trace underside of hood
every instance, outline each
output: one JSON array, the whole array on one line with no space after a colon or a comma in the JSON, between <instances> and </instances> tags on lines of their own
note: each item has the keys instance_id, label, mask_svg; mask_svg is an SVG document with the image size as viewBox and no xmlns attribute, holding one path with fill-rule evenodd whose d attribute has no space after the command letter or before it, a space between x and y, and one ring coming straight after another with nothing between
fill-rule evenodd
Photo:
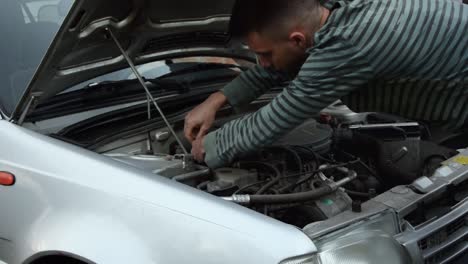
<instances>
[{"instance_id":1,"label":"underside of hood","mask_svg":"<svg viewBox=\"0 0 468 264\"><path fill-rule=\"evenodd\" d=\"M230 17L230 13L234 0L173 0L169 1L141 0L76 0L56 36L30 84L28 89L23 94L12 116L13 120L25 115L25 110L76 84L113 71L128 67L127 63L107 30L111 30L136 65L158 60L186 56L199 56L203 55L245 58L252 57L246 47L237 42L231 40L227 31Z\"/></svg>"}]
</instances>

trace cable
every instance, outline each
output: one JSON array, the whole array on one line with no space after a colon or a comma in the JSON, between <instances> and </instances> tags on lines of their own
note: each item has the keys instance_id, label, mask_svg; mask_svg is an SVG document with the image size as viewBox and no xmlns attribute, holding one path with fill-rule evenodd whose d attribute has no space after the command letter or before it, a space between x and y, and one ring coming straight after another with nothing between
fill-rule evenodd
<instances>
[{"instance_id":1,"label":"cable","mask_svg":"<svg viewBox=\"0 0 468 264\"><path fill-rule=\"evenodd\" d=\"M251 162L239 162L239 166L245 165L243 166L250 164L254 164L258 165L259 164L268 168L272 170L272 171L275 175L272 180L263 181L262 183L267 183L267 184L259 189L256 194L261 194L265 192L270 188L274 186L277 182L278 183L282 176L280 171L274 166L270 164L263 162L258 162L255 161ZM242 188L235 192L237 193L242 189L244 188ZM257 185L258 184L254 184L253 186ZM252 187L252 186L248 186L251 187Z\"/></svg>"},{"instance_id":2,"label":"cable","mask_svg":"<svg viewBox=\"0 0 468 264\"><path fill-rule=\"evenodd\" d=\"M264 180L266 181L262 181L250 184L245 186L241 188L235 192L234 193L233 195L236 195L248 189L257 185L269 182L269 180Z\"/></svg>"},{"instance_id":3,"label":"cable","mask_svg":"<svg viewBox=\"0 0 468 264\"><path fill-rule=\"evenodd\" d=\"M318 167L320 163L318 158L319 154L316 153L313 149L303 146L293 146L293 148L301 150L307 152L305 153L311 154Z\"/></svg>"},{"instance_id":4,"label":"cable","mask_svg":"<svg viewBox=\"0 0 468 264\"><path fill-rule=\"evenodd\" d=\"M385 181L378 175L376 171L375 171L371 168L364 162L359 158L343 150L340 150L341 153L348 156L350 158L359 160L359 162L358 163L364 168L381 183Z\"/></svg>"},{"instance_id":5,"label":"cable","mask_svg":"<svg viewBox=\"0 0 468 264\"><path fill-rule=\"evenodd\" d=\"M269 189L275 185L280 181L281 177L278 177L270 181L256 192L256 194L262 194L264 193Z\"/></svg>"},{"instance_id":6,"label":"cable","mask_svg":"<svg viewBox=\"0 0 468 264\"><path fill-rule=\"evenodd\" d=\"M329 185L325 185L316 189L310 191L297 193L288 194L268 195L234 195L230 197L222 197L224 200L246 205L255 204L284 204L297 203L315 200L328 194L332 193L353 180L356 179L357 175L355 171L347 170L348 176L335 183Z\"/></svg>"},{"instance_id":7,"label":"cable","mask_svg":"<svg viewBox=\"0 0 468 264\"><path fill-rule=\"evenodd\" d=\"M290 153L294 158L299 168L299 171L302 172L303 172L303 165L302 160L298 153L290 147L288 146L270 146L272 147L267 147L264 149L279 149L284 150Z\"/></svg>"}]
</instances>

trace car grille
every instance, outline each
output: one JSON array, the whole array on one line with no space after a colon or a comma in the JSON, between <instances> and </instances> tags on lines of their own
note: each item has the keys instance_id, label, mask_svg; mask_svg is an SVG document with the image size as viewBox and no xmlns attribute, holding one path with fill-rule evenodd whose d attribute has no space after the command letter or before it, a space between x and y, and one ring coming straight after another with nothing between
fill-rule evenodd
<instances>
[{"instance_id":1,"label":"car grille","mask_svg":"<svg viewBox=\"0 0 468 264\"><path fill-rule=\"evenodd\" d=\"M457 219L457 220L426 237L418 241L418 246L422 253L425 264L433 264L446 263L462 255L467 253L468 245L468 213Z\"/></svg>"},{"instance_id":2,"label":"car grille","mask_svg":"<svg viewBox=\"0 0 468 264\"><path fill-rule=\"evenodd\" d=\"M453 263L454 261L467 256L468 252L468 199L467 199L447 214L439 218L422 225L414 229L410 228L395 237L407 250L415 263L438 264Z\"/></svg>"}]
</instances>

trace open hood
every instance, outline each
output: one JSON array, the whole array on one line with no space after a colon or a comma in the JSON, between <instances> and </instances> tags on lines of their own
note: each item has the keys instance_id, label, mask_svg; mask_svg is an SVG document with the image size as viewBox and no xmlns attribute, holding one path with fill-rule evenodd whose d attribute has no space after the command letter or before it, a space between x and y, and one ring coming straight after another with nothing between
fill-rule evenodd
<instances>
[{"instance_id":1,"label":"open hood","mask_svg":"<svg viewBox=\"0 0 468 264\"><path fill-rule=\"evenodd\" d=\"M101 75L127 67L127 63L109 34L108 29L112 31L135 64L176 57L205 55L247 58L252 56L242 44L231 41L227 31L230 13L234 0L174 0L168 1L156 0L5 0L10 9L21 10L16 7L21 6L25 21L9 22L11 26L17 23L29 25L36 23L34 33L27 40L17 41L22 49L35 50L34 43L38 38L42 38L42 42L49 43L39 58L29 64L29 69L23 69L24 63L0 74L4 75L0 81L4 91L0 92L0 105L3 114L16 120L27 114L27 110L32 108L40 102L72 86ZM50 13L34 10L27 7L40 2L47 2L50 10L55 2L59 12L64 14L63 21L56 24L56 30L47 30L48 34L41 33L43 28L51 26ZM17 75L21 75L21 81L13 81ZM28 52L20 51L25 58ZM11 30L6 34L14 35Z\"/></svg>"}]
</instances>

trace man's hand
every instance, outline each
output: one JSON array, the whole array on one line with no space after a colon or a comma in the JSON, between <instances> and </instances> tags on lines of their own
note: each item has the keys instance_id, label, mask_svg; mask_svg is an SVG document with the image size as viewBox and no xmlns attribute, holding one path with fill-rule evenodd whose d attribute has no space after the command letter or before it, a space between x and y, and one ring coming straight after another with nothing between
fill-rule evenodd
<instances>
[{"instance_id":1,"label":"man's hand","mask_svg":"<svg viewBox=\"0 0 468 264\"><path fill-rule=\"evenodd\" d=\"M203 145L205 137L206 136L201 136L203 137L198 138L192 142L192 154L195 160L199 162L204 162L205 156L205 150Z\"/></svg>"},{"instance_id":2,"label":"man's hand","mask_svg":"<svg viewBox=\"0 0 468 264\"><path fill-rule=\"evenodd\" d=\"M209 131L215 121L216 113L227 101L226 96L220 92L218 92L213 94L204 102L191 111L185 118L184 135L192 144L196 140L198 140L206 135Z\"/></svg>"}]
</instances>

